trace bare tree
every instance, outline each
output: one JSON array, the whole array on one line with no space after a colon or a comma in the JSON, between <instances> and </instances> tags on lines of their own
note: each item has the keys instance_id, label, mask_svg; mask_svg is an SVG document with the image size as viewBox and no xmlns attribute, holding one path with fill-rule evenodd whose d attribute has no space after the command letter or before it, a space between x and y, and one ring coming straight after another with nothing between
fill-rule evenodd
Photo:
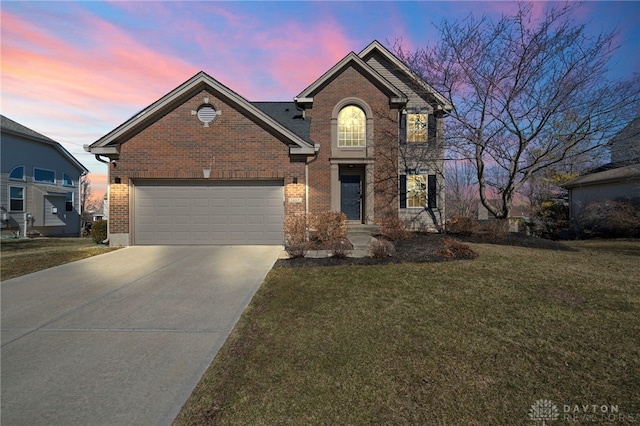
<instances>
[{"instance_id":1,"label":"bare tree","mask_svg":"<svg viewBox=\"0 0 640 426\"><path fill-rule=\"evenodd\" d=\"M443 114L433 109L424 111L424 118L430 122L424 124L423 142L412 142L407 140L407 135L402 123L404 110L390 112L386 110L374 111L376 122L376 169L375 180L379 205L384 206L382 216L398 218L398 206L401 205L400 218L412 229L443 229L445 219L444 198L444 159ZM414 191L422 207L406 209L407 200ZM411 81L406 81L415 92L428 99L428 93L424 93L424 89ZM410 176L416 176L411 180L413 187L399 180L404 176L406 180Z\"/></svg>"},{"instance_id":2,"label":"bare tree","mask_svg":"<svg viewBox=\"0 0 640 426\"><path fill-rule=\"evenodd\" d=\"M447 124L447 147L460 155L473 161L477 172L479 197L483 205L498 219L508 218L516 194L533 175L545 169L596 149L605 143L638 113L640 85L637 75L632 79L614 81L610 79L608 65L615 48L615 32L591 36L584 25L576 25L570 18L580 4L568 3L548 9L539 21L533 17L531 4L520 3L518 12L511 16L504 16L495 23L486 17L476 19L471 16L460 22L445 21L438 27L443 38L439 44L412 53L403 51L400 44L396 43L396 54L416 72L443 94L454 106ZM495 194L499 199L496 206L489 201Z\"/></svg>"},{"instance_id":3,"label":"bare tree","mask_svg":"<svg viewBox=\"0 0 640 426\"><path fill-rule=\"evenodd\" d=\"M93 194L93 188L91 187L91 183L89 179L88 174L85 174L80 177L80 214L83 221L91 221L91 211L99 207L100 200L96 200L92 198Z\"/></svg>"},{"instance_id":4,"label":"bare tree","mask_svg":"<svg viewBox=\"0 0 640 426\"><path fill-rule=\"evenodd\" d=\"M462 158L463 159L450 159L445 165L445 191L447 210L446 208L447 218L460 216L473 217L477 212L477 205L478 197L477 182L476 178L477 174L472 162L470 160Z\"/></svg>"}]
</instances>

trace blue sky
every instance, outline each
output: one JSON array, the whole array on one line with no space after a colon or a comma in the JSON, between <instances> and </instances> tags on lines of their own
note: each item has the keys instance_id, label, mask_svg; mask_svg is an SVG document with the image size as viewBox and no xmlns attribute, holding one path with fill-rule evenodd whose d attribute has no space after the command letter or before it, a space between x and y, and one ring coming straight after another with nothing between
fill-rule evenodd
<instances>
[{"instance_id":1,"label":"blue sky","mask_svg":"<svg viewBox=\"0 0 640 426\"><path fill-rule=\"evenodd\" d=\"M517 9L516 2L409 2L226 2L204 1L167 2L31 2L2 1L1 6L1 102L2 114L60 142L90 170L95 192L103 194L107 168L82 150L82 145L92 143L140 110L202 70L250 100L290 100L351 51L358 52L375 39L390 47L399 38L409 50L437 42L438 33L434 26L444 19L462 19L470 14L498 18ZM595 33L618 30L620 46L613 61L613 76L629 77L640 68L640 2L586 2L581 4L574 16L575 21ZM534 2L534 13L539 17L552 2Z\"/></svg>"}]
</instances>

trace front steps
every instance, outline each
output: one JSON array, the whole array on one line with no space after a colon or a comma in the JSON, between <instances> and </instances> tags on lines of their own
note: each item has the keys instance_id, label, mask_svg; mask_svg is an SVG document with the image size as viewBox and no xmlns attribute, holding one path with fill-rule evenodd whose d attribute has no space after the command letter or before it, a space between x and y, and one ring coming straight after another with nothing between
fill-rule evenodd
<instances>
[{"instance_id":1,"label":"front steps","mask_svg":"<svg viewBox=\"0 0 640 426\"><path fill-rule=\"evenodd\" d=\"M350 257L365 257L369 255L368 251L368 247L372 237L378 230L378 226L374 225L364 225L366 224L348 222L347 227L347 239L353 244L353 251Z\"/></svg>"}]
</instances>

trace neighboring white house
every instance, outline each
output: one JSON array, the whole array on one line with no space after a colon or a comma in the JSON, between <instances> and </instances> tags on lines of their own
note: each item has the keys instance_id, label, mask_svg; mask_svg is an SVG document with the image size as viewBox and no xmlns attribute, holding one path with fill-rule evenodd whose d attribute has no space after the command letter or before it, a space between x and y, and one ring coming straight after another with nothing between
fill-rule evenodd
<instances>
[{"instance_id":1,"label":"neighboring white house","mask_svg":"<svg viewBox=\"0 0 640 426\"><path fill-rule=\"evenodd\" d=\"M611 163L598 167L583 175L570 181L563 185L569 192L570 216L573 228L579 228L578 224L581 214L589 204L602 201L620 199L628 200L640 206L640 116L638 116L626 127L613 138L608 144L611 150Z\"/></svg>"},{"instance_id":2,"label":"neighboring white house","mask_svg":"<svg viewBox=\"0 0 640 426\"><path fill-rule=\"evenodd\" d=\"M80 206L80 177L89 171L57 142L18 123L2 115L1 121L0 203L2 233L23 236L32 231L48 236L79 236L81 227Z\"/></svg>"}]
</instances>

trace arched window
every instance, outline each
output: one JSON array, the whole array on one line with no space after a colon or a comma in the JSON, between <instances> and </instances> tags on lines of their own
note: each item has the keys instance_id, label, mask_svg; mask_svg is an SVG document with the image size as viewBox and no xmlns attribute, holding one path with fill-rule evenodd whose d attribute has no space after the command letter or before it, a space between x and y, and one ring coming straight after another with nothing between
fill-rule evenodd
<instances>
[{"instance_id":1,"label":"arched window","mask_svg":"<svg viewBox=\"0 0 640 426\"><path fill-rule=\"evenodd\" d=\"M364 147L366 144L366 120L364 112L362 109L354 105L348 105L342 109L338 115L338 146L343 147Z\"/></svg>"},{"instance_id":2,"label":"arched window","mask_svg":"<svg viewBox=\"0 0 640 426\"><path fill-rule=\"evenodd\" d=\"M9 175L9 178L13 180L24 180L25 176L24 175L24 166L15 166L11 171Z\"/></svg>"}]
</instances>

